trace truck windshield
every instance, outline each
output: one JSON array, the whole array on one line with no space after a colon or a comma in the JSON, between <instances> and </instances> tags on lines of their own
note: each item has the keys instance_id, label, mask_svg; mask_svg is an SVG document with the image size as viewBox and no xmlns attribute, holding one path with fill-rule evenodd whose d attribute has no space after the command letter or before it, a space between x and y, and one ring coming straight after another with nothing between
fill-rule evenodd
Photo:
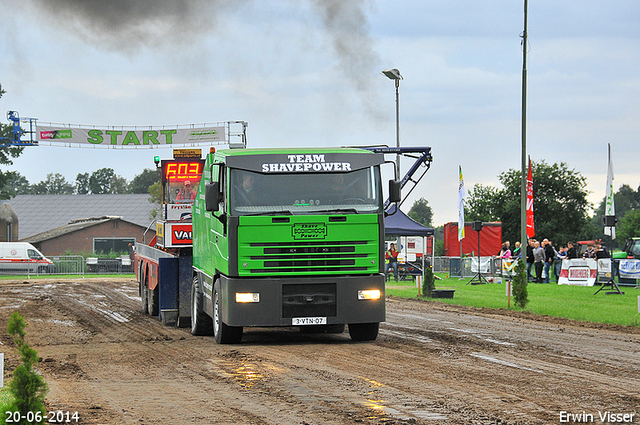
<instances>
[{"instance_id":1,"label":"truck windshield","mask_svg":"<svg viewBox=\"0 0 640 425\"><path fill-rule=\"evenodd\" d=\"M363 169L344 173L265 174L237 169L230 169L230 207L232 215L293 214L316 214L328 212L353 213L378 213L382 211L382 194L379 171L375 166Z\"/></svg>"}]
</instances>

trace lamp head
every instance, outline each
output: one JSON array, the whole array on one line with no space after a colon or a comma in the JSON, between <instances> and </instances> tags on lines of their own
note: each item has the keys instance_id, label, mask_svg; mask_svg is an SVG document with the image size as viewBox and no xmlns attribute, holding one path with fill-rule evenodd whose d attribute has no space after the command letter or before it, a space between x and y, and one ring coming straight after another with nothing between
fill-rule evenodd
<instances>
[{"instance_id":1,"label":"lamp head","mask_svg":"<svg viewBox=\"0 0 640 425\"><path fill-rule=\"evenodd\" d=\"M382 74L393 80L399 80L403 79L398 69L392 68L394 69L387 69L382 71Z\"/></svg>"}]
</instances>

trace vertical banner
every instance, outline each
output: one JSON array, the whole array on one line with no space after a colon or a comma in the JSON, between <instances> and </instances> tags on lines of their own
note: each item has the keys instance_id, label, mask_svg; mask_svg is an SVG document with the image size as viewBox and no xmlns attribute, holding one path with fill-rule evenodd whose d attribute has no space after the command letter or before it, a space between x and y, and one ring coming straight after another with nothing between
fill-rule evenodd
<instances>
[{"instance_id":1,"label":"vertical banner","mask_svg":"<svg viewBox=\"0 0 640 425\"><path fill-rule=\"evenodd\" d=\"M459 177L458 200L458 209L459 213L458 222L458 241L460 241L465 237L464 204L464 199L466 196L466 191L464 186L463 173L460 165L459 167Z\"/></svg>"},{"instance_id":2,"label":"vertical banner","mask_svg":"<svg viewBox=\"0 0 640 425\"><path fill-rule=\"evenodd\" d=\"M534 218L533 197L533 178L532 173L531 160L529 156L529 162L527 182L527 188L526 211L526 233L528 238L532 238L535 234ZM522 246L526 246L524 242Z\"/></svg>"},{"instance_id":3,"label":"vertical banner","mask_svg":"<svg viewBox=\"0 0 640 425\"><path fill-rule=\"evenodd\" d=\"M614 178L613 173L613 167L611 157L611 153L610 144L608 144L608 166L606 188L605 208L604 215L607 216L615 216L615 207L614 200L613 181ZM604 226L604 234L609 236L613 239L615 239L615 226Z\"/></svg>"}]
</instances>

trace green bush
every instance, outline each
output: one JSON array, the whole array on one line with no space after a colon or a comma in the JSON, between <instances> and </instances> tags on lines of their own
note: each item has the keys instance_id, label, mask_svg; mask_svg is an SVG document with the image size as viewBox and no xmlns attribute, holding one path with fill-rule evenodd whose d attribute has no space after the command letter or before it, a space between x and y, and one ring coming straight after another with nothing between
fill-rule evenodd
<instances>
[{"instance_id":1,"label":"green bush","mask_svg":"<svg viewBox=\"0 0 640 425\"><path fill-rule=\"evenodd\" d=\"M512 283L512 291L514 298L515 303L523 309L525 308L529 301L528 297L526 269L525 262L521 260L518 260L515 269L515 274Z\"/></svg>"},{"instance_id":2,"label":"green bush","mask_svg":"<svg viewBox=\"0 0 640 425\"><path fill-rule=\"evenodd\" d=\"M27 325L24 319L17 311L11 315L8 325L8 333L11 334L21 356L22 363L14 371L14 376L10 383L8 388L12 398L2 410L1 423L6 423L7 417L6 412L20 412L22 419L18 422L11 422L25 425L42 424L46 422L46 412L44 401L48 388L42 377L33 369L38 360L37 352L29 346L25 339L26 334L25 330Z\"/></svg>"},{"instance_id":3,"label":"green bush","mask_svg":"<svg viewBox=\"0 0 640 425\"><path fill-rule=\"evenodd\" d=\"M422 288L422 295L425 296L431 297L432 293L435 288L435 278L431 266L427 266L424 272L424 278Z\"/></svg>"}]
</instances>

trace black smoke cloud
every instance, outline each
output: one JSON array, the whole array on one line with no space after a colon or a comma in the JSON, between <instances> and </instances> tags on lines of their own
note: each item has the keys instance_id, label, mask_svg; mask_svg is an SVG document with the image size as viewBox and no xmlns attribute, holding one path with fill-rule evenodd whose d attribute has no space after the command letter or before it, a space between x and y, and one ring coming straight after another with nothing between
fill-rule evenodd
<instances>
[{"instance_id":1,"label":"black smoke cloud","mask_svg":"<svg viewBox=\"0 0 640 425\"><path fill-rule=\"evenodd\" d=\"M215 11L217 7L225 7L225 1L199 0L30 0L35 10L47 23L75 33L87 43L110 50L132 53L144 47L157 47L178 45L193 42L197 36L214 28L215 24Z\"/></svg>"},{"instance_id":2,"label":"black smoke cloud","mask_svg":"<svg viewBox=\"0 0 640 425\"><path fill-rule=\"evenodd\" d=\"M203 34L216 33L216 17L228 13L241 13L242 6L252 0L32 0L22 0L29 3L46 24L56 26L79 36L87 43L99 48L131 55L142 49L159 49L189 47L197 46ZM339 68L344 78L354 89L367 113L377 119L374 106L375 100L374 79L379 78L380 61L373 49L374 43L370 36L366 8L370 6L369 0L306 0L321 23L320 30L329 39L339 63Z\"/></svg>"}]
</instances>

